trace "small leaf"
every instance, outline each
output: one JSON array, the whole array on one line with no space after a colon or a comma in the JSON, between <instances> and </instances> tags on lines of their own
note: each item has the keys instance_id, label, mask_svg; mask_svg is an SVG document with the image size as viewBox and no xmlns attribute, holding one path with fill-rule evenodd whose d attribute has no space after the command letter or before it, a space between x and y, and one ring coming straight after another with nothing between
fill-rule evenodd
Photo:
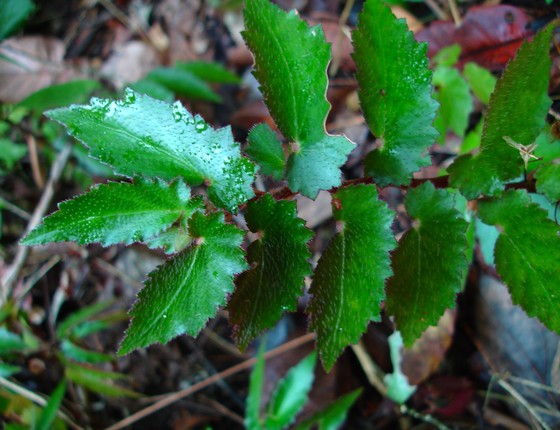
<instances>
[{"instance_id":1,"label":"small leaf","mask_svg":"<svg viewBox=\"0 0 560 430\"><path fill-rule=\"evenodd\" d=\"M281 179L284 171L285 159L282 145L275 132L265 123L257 125L250 130L248 137L248 145L245 151L249 158L257 164L261 169L262 174L271 176L277 180Z\"/></svg>"},{"instance_id":2,"label":"small leaf","mask_svg":"<svg viewBox=\"0 0 560 430\"><path fill-rule=\"evenodd\" d=\"M193 116L178 102L173 105L127 90L122 101L93 98L87 106L74 105L68 108L57 109L45 113L48 117L65 125L69 133L89 147L91 156L114 167L117 173L131 177L137 175L153 178L157 177L170 181L180 175L188 185L200 185L205 179L209 181L209 197L214 204L230 211L236 211L238 205L243 203L254 195L251 185L254 179L254 165L241 156L239 144L234 141L229 127L217 130L212 129L199 115Z\"/></svg>"},{"instance_id":3,"label":"small leaf","mask_svg":"<svg viewBox=\"0 0 560 430\"><path fill-rule=\"evenodd\" d=\"M60 345L62 353L69 359L80 362L93 364L113 361L116 358L112 355L106 354L99 352L95 351L87 350L78 346L67 340L63 340Z\"/></svg>"},{"instance_id":4,"label":"small leaf","mask_svg":"<svg viewBox=\"0 0 560 430\"><path fill-rule=\"evenodd\" d=\"M22 369L21 367L0 362L0 377L5 378L7 378L21 371Z\"/></svg>"},{"instance_id":5,"label":"small leaf","mask_svg":"<svg viewBox=\"0 0 560 430\"><path fill-rule=\"evenodd\" d=\"M348 344L357 342L366 328L369 321L380 319L380 302L385 298L384 289L386 278L392 274L390 266L389 252L396 246L390 227L394 216L384 203L378 200L376 187L372 185L359 185L340 189L334 196L333 216L340 224L340 231L331 241L318 263L310 292L313 296L307 311L311 314L310 331L317 332L317 345L326 370L330 369L338 356Z\"/></svg>"},{"instance_id":6,"label":"small leaf","mask_svg":"<svg viewBox=\"0 0 560 430\"><path fill-rule=\"evenodd\" d=\"M140 397L140 394L115 384L113 380L126 379L125 375L119 373L106 371L66 361L64 362L65 376L71 381L101 395L111 397L131 397L135 398Z\"/></svg>"},{"instance_id":7,"label":"small leaf","mask_svg":"<svg viewBox=\"0 0 560 430\"><path fill-rule=\"evenodd\" d=\"M264 355L266 345L266 341L264 338L259 348L255 365L250 376L248 396L246 402L246 411L244 423L247 430L263 430L260 415L260 409L262 398L262 393L264 381L265 364Z\"/></svg>"},{"instance_id":8,"label":"small leaf","mask_svg":"<svg viewBox=\"0 0 560 430\"><path fill-rule=\"evenodd\" d=\"M405 202L408 214L413 220L413 227L405 233L392 257L392 265L394 276L388 280L386 308L388 312L396 317L397 326L403 337L405 345L409 347L430 326L435 326L446 309L455 307L455 295L462 290L462 281L468 265L466 254L467 246L467 232L468 224L454 207L455 202L452 194L446 190L437 190L429 181L416 188L408 191Z\"/></svg>"},{"instance_id":9,"label":"small leaf","mask_svg":"<svg viewBox=\"0 0 560 430\"><path fill-rule=\"evenodd\" d=\"M101 88L101 84L97 81L93 80L77 80L61 84L53 85L42 89L30 95L15 106L21 107L25 107L36 112L43 113L45 110L69 105L73 103L85 103L94 90Z\"/></svg>"},{"instance_id":10,"label":"small leaf","mask_svg":"<svg viewBox=\"0 0 560 430\"><path fill-rule=\"evenodd\" d=\"M79 329L80 325L108 308L112 303L112 301L103 301L82 308L77 311L72 313L57 326L57 336L61 339L67 338L73 334L73 331Z\"/></svg>"},{"instance_id":11,"label":"small leaf","mask_svg":"<svg viewBox=\"0 0 560 430\"><path fill-rule=\"evenodd\" d=\"M409 184L413 173L422 167L430 165L430 158L426 150L435 142L438 134L432 124L435 118L438 104L432 97L431 76L426 55L427 43L417 43L403 19L397 20L390 10L379 0L367 0L359 17L357 29L353 34L355 51L353 57L356 63L360 102L367 122L374 135L382 140L381 146L367 155L365 162L366 175L371 175L380 186Z\"/></svg>"},{"instance_id":12,"label":"small leaf","mask_svg":"<svg viewBox=\"0 0 560 430\"><path fill-rule=\"evenodd\" d=\"M555 202L560 200L560 164L556 163L548 163L541 166L535 175L536 181L536 187L538 192L545 195L550 201Z\"/></svg>"},{"instance_id":13,"label":"small leaf","mask_svg":"<svg viewBox=\"0 0 560 430\"><path fill-rule=\"evenodd\" d=\"M58 411L59 410L65 395L67 382L63 379L55 388L51 394L47 403L43 411L39 417L36 426L33 428L36 430L49 430L55 419Z\"/></svg>"},{"instance_id":14,"label":"small leaf","mask_svg":"<svg viewBox=\"0 0 560 430\"><path fill-rule=\"evenodd\" d=\"M111 182L92 188L89 192L59 204L59 210L44 219L42 223L20 242L25 245L33 245L64 241L75 241L81 244L99 242L105 246L120 243L128 244L148 239L160 233L182 216L189 217L197 207L189 204L190 191L180 179L169 185L160 180L154 181L138 178L132 183L121 183Z\"/></svg>"},{"instance_id":15,"label":"small leaf","mask_svg":"<svg viewBox=\"0 0 560 430\"><path fill-rule=\"evenodd\" d=\"M268 107L281 132L295 146L287 163L286 177L293 192L301 191L304 196L315 198L321 189L329 189L340 184L340 168L346 161L348 155L353 148L353 144L344 137L328 135L325 130L325 122L330 106L325 97L328 81L326 72L330 57L330 49L320 26L311 27L294 12L286 13L268 0L247 0L244 12L244 18L246 30L243 35L255 58L255 75L261 85L261 90Z\"/></svg>"},{"instance_id":16,"label":"small leaf","mask_svg":"<svg viewBox=\"0 0 560 430\"><path fill-rule=\"evenodd\" d=\"M193 74L187 71L175 68L160 67L152 71L148 74L147 78L160 84L172 91L193 100L203 100L218 103L222 102L221 97L217 94L202 80Z\"/></svg>"},{"instance_id":17,"label":"small leaf","mask_svg":"<svg viewBox=\"0 0 560 430\"><path fill-rule=\"evenodd\" d=\"M401 369L401 353L400 351L403 345L403 340L399 331L397 331L390 335L388 339L390 350L391 360L393 367L393 373L384 375L384 381L387 387L387 397L399 404L404 404L416 390L415 386L410 385L407 378L403 373Z\"/></svg>"},{"instance_id":18,"label":"small leaf","mask_svg":"<svg viewBox=\"0 0 560 430\"><path fill-rule=\"evenodd\" d=\"M295 430L310 430L315 425L317 425L319 430L338 430L342 425L346 419L349 410L362 392L362 389L358 389L339 398L333 402L325 409L317 413L297 426Z\"/></svg>"},{"instance_id":19,"label":"small leaf","mask_svg":"<svg viewBox=\"0 0 560 430\"><path fill-rule=\"evenodd\" d=\"M21 338L21 337L3 327L0 327L0 356L3 356L13 352L22 351L29 349L27 345Z\"/></svg>"},{"instance_id":20,"label":"small leaf","mask_svg":"<svg viewBox=\"0 0 560 430\"><path fill-rule=\"evenodd\" d=\"M314 370L316 362L316 353L313 352L299 362L296 366L292 367L285 377L279 382L273 393L267 409L265 426L266 430L281 430L294 422L297 415L303 408L308 399L308 395L314 380Z\"/></svg>"},{"instance_id":21,"label":"small leaf","mask_svg":"<svg viewBox=\"0 0 560 430\"><path fill-rule=\"evenodd\" d=\"M142 94L147 95L152 98L161 100L168 103L172 103L175 99L174 93L163 85L153 80L145 78L134 83L129 85L130 88L136 92Z\"/></svg>"},{"instance_id":22,"label":"small leaf","mask_svg":"<svg viewBox=\"0 0 560 430\"><path fill-rule=\"evenodd\" d=\"M144 242L150 249L162 248L166 254L173 254L179 252L189 244L190 240L185 223L185 225L176 226L172 226L158 235L144 241Z\"/></svg>"},{"instance_id":23,"label":"small leaf","mask_svg":"<svg viewBox=\"0 0 560 430\"><path fill-rule=\"evenodd\" d=\"M489 104L491 95L495 88L497 80L495 76L491 72L475 63L470 62L465 65L463 70L463 74L470 86L473 93L480 101L486 105Z\"/></svg>"},{"instance_id":24,"label":"small leaf","mask_svg":"<svg viewBox=\"0 0 560 430\"><path fill-rule=\"evenodd\" d=\"M514 304L520 305L530 317L536 317L546 326L553 331L560 332L560 286L558 282L560 278L560 227L547 217L547 212L531 201L530 197L525 190L510 190L501 197L478 202L479 218L486 224L496 226L500 232L494 251L496 269L508 287Z\"/></svg>"},{"instance_id":25,"label":"small leaf","mask_svg":"<svg viewBox=\"0 0 560 430\"><path fill-rule=\"evenodd\" d=\"M6 138L0 138L0 172L1 174L4 167L9 171L13 168L14 164L19 160L25 155L27 154L27 146L22 144L15 143L11 140Z\"/></svg>"},{"instance_id":26,"label":"small leaf","mask_svg":"<svg viewBox=\"0 0 560 430\"><path fill-rule=\"evenodd\" d=\"M553 24L537 34L532 42L525 42L518 51L516 57L509 62L491 97L488 113L485 121L480 149L476 153L460 156L449 168L451 186L460 189L464 196L471 200L481 194L494 196L503 190L505 182L517 178L521 173L523 162L517 150L509 146L504 140L505 136L522 145L529 145L533 143L545 124L545 118L551 103L548 93L548 87L551 61L549 55L549 46Z\"/></svg>"},{"instance_id":27,"label":"small leaf","mask_svg":"<svg viewBox=\"0 0 560 430\"><path fill-rule=\"evenodd\" d=\"M249 202L247 206L246 219L249 229L253 232L260 234L260 239L250 244L247 253L247 261L252 268L238 277L236 281L236 290L229 303L230 321L236 326L235 337L238 344L245 348L247 344L264 330L273 326L281 317L284 311L297 311L297 299L302 293L305 276L311 273L308 259L312 256L306 244L313 236L312 232L305 227L305 221L297 217L296 204L292 201L283 201L277 202L267 193L260 200Z\"/></svg>"},{"instance_id":28,"label":"small leaf","mask_svg":"<svg viewBox=\"0 0 560 430\"><path fill-rule=\"evenodd\" d=\"M233 290L233 275L242 272L246 266L240 246L244 233L233 225L224 224L224 217L222 213L215 213L205 216L197 211L188 222L189 234L195 241L177 256L160 266L150 274L145 287L138 295L138 299L130 311L132 319L119 351L120 355L126 354L137 348L141 348L156 342L164 343L183 333L196 336L206 323L216 312L218 307L225 304L227 294Z\"/></svg>"},{"instance_id":29,"label":"small leaf","mask_svg":"<svg viewBox=\"0 0 560 430\"><path fill-rule=\"evenodd\" d=\"M33 1L29 0L3 0L0 6L0 40L1 40L6 38L18 30L25 22L35 9L35 5Z\"/></svg>"},{"instance_id":30,"label":"small leaf","mask_svg":"<svg viewBox=\"0 0 560 430\"><path fill-rule=\"evenodd\" d=\"M226 84L238 84L241 82L241 78L235 74L224 68L221 64L213 62L195 61L191 61L187 62L177 62L174 67L177 69L186 71L207 82L221 83Z\"/></svg>"}]
</instances>

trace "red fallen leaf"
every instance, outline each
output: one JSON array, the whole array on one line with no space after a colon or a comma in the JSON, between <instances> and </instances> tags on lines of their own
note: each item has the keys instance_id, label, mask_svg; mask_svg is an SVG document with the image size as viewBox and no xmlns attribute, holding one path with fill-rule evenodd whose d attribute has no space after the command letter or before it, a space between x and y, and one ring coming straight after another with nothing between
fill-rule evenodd
<instances>
[{"instance_id":1,"label":"red fallen leaf","mask_svg":"<svg viewBox=\"0 0 560 430\"><path fill-rule=\"evenodd\" d=\"M453 22L443 21L433 22L429 27L416 33L417 41L425 41L429 43L428 56L431 57L444 47L454 44L460 44L462 51L458 66L462 68L465 63L472 61L492 71L498 71L503 69L508 60L512 58L522 42L534 33L528 28L530 18L525 11L519 8L507 5L471 7L465 16L461 27L456 27Z\"/></svg>"},{"instance_id":2,"label":"red fallen leaf","mask_svg":"<svg viewBox=\"0 0 560 430\"><path fill-rule=\"evenodd\" d=\"M447 417L454 417L463 413L472 400L475 391L471 382L465 378L448 375L438 375L426 383L421 385L415 394L415 398L429 405L429 409L425 413L436 414Z\"/></svg>"}]
</instances>

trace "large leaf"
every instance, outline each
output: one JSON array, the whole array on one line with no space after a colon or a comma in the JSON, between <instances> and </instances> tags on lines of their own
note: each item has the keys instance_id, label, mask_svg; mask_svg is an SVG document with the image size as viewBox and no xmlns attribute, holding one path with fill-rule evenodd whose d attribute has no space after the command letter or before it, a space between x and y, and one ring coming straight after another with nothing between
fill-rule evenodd
<instances>
[{"instance_id":1,"label":"large leaf","mask_svg":"<svg viewBox=\"0 0 560 430\"><path fill-rule=\"evenodd\" d=\"M278 180L282 177L285 165L285 158L282 144L273 130L265 123L261 123L252 128L247 138L248 142L245 152L260 168L262 174L269 175Z\"/></svg>"},{"instance_id":2,"label":"large leaf","mask_svg":"<svg viewBox=\"0 0 560 430\"><path fill-rule=\"evenodd\" d=\"M458 158L449 168L451 186L459 188L466 198L472 199L481 194L488 195L495 195L503 190L505 182L516 178L521 174L523 163L518 150L508 145L504 138L505 136L522 145L531 145L545 125L545 118L551 103L548 93L548 86L550 71L549 45L553 26L548 26L535 37L532 42L525 42L513 60L508 64L491 97L488 114L485 121L480 149L473 154L464 155Z\"/></svg>"},{"instance_id":3,"label":"large leaf","mask_svg":"<svg viewBox=\"0 0 560 430\"><path fill-rule=\"evenodd\" d=\"M45 244L50 242L73 241L83 244L98 242L106 246L118 243L128 244L151 238L170 226L182 216L189 217L201 202L197 199L193 201L198 204L190 204L190 190L180 179L169 185L160 180L153 181L138 178L132 183L121 183L111 182L93 188L88 192L73 199L60 203L58 211L45 218L41 224L20 242L25 245Z\"/></svg>"},{"instance_id":4,"label":"large leaf","mask_svg":"<svg viewBox=\"0 0 560 430\"><path fill-rule=\"evenodd\" d=\"M558 281L560 277L560 227L547 217L547 212L531 201L525 190L509 190L502 197L479 202L478 206L480 219L487 224L496 226L501 233L496 243L494 254L496 269L510 290L513 302L519 305L532 317L537 317L545 326L560 333L560 285Z\"/></svg>"},{"instance_id":5,"label":"large leaf","mask_svg":"<svg viewBox=\"0 0 560 430\"><path fill-rule=\"evenodd\" d=\"M382 140L381 146L367 155L365 162L366 174L373 176L377 183L383 186L390 184L401 185L410 183L412 173L431 163L427 150L434 142L438 134L432 123L435 118L438 104L432 97L431 76L426 55L427 44L415 41L404 20L397 20L381 0L367 0L360 15L357 29L353 34L355 51L353 55L357 68L357 78L360 86L359 97L366 120L374 135Z\"/></svg>"},{"instance_id":6,"label":"large leaf","mask_svg":"<svg viewBox=\"0 0 560 430\"><path fill-rule=\"evenodd\" d=\"M348 344L357 342L371 320L380 320L380 303L385 297L384 289L385 279L391 275L389 253L396 245L390 228L393 218L393 214L384 203L378 200L376 187L372 185L360 185L339 190L334 196L333 215L340 225L340 231L331 241L318 263L310 292L313 294L308 310L311 315L310 330L317 332L317 345L326 369L330 369L341 352Z\"/></svg>"},{"instance_id":7,"label":"large leaf","mask_svg":"<svg viewBox=\"0 0 560 430\"><path fill-rule=\"evenodd\" d=\"M306 243L312 238L312 232L305 227L305 221L297 217L295 202L287 201L275 202L271 195L267 194L258 200L249 202L246 214L247 224L250 230L260 235L260 239L250 244L247 253L247 261L252 268L238 277L236 281L236 291L229 303L230 319L236 326L235 336L237 341L243 348L262 331L273 326L285 311L295 311L297 307L297 297L301 295L305 276L311 273L308 260L311 256Z\"/></svg>"},{"instance_id":8,"label":"large leaf","mask_svg":"<svg viewBox=\"0 0 560 430\"><path fill-rule=\"evenodd\" d=\"M407 212L413 220L413 227L405 233L392 257L393 277L388 280L386 310L396 317L398 329L402 334L405 345L409 347L430 326L436 326L445 309L454 307L456 294L462 289L462 283L468 264L466 255L467 243L466 235L468 224L456 208L453 195L446 190L436 190L429 181L416 188L408 191L405 201Z\"/></svg>"},{"instance_id":9,"label":"large leaf","mask_svg":"<svg viewBox=\"0 0 560 430\"><path fill-rule=\"evenodd\" d=\"M241 156L239 144L234 141L229 127L213 130L199 115L193 116L178 102L173 105L127 90L122 101L93 98L87 106L76 105L46 112L47 116L65 125L69 133L90 148L90 155L114 167L117 173L129 176L140 175L171 180L180 175L189 185L200 185L205 179L210 183L208 193L213 203L230 211L236 211L237 206L254 195L251 185L254 178L254 165Z\"/></svg>"},{"instance_id":10,"label":"large leaf","mask_svg":"<svg viewBox=\"0 0 560 430\"><path fill-rule=\"evenodd\" d=\"M225 304L227 294L233 290L233 275L244 270L246 266L240 246L244 233L233 225L223 224L223 213L214 213L206 216L197 211L188 222L190 236L196 240L181 253L161 266L151 273L144 289L140 291L137 301L130 312L132 319L118 354L126 354L134 349L146 346L156 342L164 343L181 334L185 333L195 336L204 326L209 318L215 315L218 307Z\"/></svg>"},{"instance_id":11,"label":"large leaf","mask_svg":"<svg viewBox=\"0 0 560 430\"><path fill-rule=\"evenodd\" d=\"M316 197L320 189L329 189L340 184L340 168L344 163L353 146L344 136L329 136L325 130L325 120L330 107L325 95L328 84L326 71L330 58L330 50L320 26L311 27L294 12L286 13L268 0L247 0L244 13L245 27L244 37L255 58L255 75L259 81L267 105L280 130L293 146L293 151L288 160L286 174L290 188L312 198Z\"/></svg>"}]
</instances>

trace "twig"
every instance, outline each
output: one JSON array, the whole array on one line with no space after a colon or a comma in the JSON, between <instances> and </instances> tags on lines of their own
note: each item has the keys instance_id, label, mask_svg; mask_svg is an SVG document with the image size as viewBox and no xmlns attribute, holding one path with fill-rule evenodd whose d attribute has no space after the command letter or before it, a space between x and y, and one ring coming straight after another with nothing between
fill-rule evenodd
<instances>
[{"instance_id":1,"label":"twig","mask_svg":"<svg viewBox=\"0 0 560 430\"><path fill-rule=\"evenodd\" d=\"M183 390L170 394L165 398L135 413L111 426L104 430L117 430L122 429L144 418L149 415L186 397L223 379L250 368L256 363L256 358L251 358L212 376ZM315 339L315 333L309 333L286 343L264 354L265 359L268 359L298 347Z\"/></svg>"},{"instance_id":2,"label":"twig","mask_svg":"<svg viewBox=\"0 0 560 430\"><path fill-rule=\"evenodd\" d=\"M39 189L44 188L45 184L45 180L40 165L39 161L37 144L36 140L33 135L26 135L26 142L28 147L30 163L31 163L33 180Z\"/></svg>"},{"instance_id":3,"label":"twig","mask_svg":"<svg viewBox=\"0 0 560 430\"><path fill-rule=\"evenodd\" d=\"M352 10L354 4L354 0L346 0L345 5L340 17L338 24L338 31L333 45L332 52L339 54L334 57L329 69L329 76L335 76L340 66L341 61L342 53L339 52L342 39L345 35L344 36L343 28L346 24Z\"/></svg>"},{"instance_id":4,"label":"twig","mask_svg":"<svg viewBox=\"0 0 560 430\"><path fill-rule=\"evenodd\" d=\"M386 396L387 392L387 388L383 381L383 372L371 358L365 349L361 341L356 345L350 345L359 362L370 384L371 385L376 388L379 393L384 397Z\"/></svg>"},{"instance_id":5,"label":"twig","mask_svg":"<svg viewBox=\"0 0 560 430\"><path fill-rule=\"evenodd\" d=\"M451 430L450 428L438 420L430 414L424 414L417 411L411 408L410 408L403 404L399 407L402 413L410 416L426 423L431 424L439 430Z\"/></svg>"},{"instance_id":6,"label":"twig","mask_svg":"<svg viewBox=\"0 0 560 430\"><path fill-rule=\"evenodd\" d=\"M551 430L551 429L538 413L534 409L528 401L510 384L502 378L498 378L498 384L505 390L524 407L531 416L535 419L539 426L546 430Z\"/></svg>"},{"instance_id":7,"label":"twig","mask_svg":"<svg viewBox=\"0 0 560 430\"><path fill-rule=\"evenodd\" d=\"M456 27L460 27L462 24L462 19L458 8L455 0L448 0L448 2L450 10L454 23Z\"/></svg>"},{"instance_id":8,"label":"twig","mask_svg":"<svg viewBox=\"0 0 560 430\"><path fill-rule=\"evenodd\" d=\"M435 0L424 0L424 3L429 7L439 20L448 20L449 18L448 14L445 12Z\"/></svg>"},{"instance_id":9,"label":"twig","mask_svg":"<svg viewBox=\"0 0 560 430\"><path fill-rule=\"evenodd\" d=\"M52 166L49 178L46 184L39 202L25 230L25 236L38 225L46 212L54 195L54 188L59 179L66 164L72 148L72 143L67 143L63 149L58 155ZM27 258L29 251L28 247L19 245L16 255L8 273L3 282L0 292L0 307L11 296L13 288L18 278Z\"/></svg>"},{"instance_id":10,"label":"twig","mask_svg":"<svg viewBox=\"0 0 560 430\"><path fill-rule=\"evenodd\" d=\"M14 214L27 221L29 221L31 217L29 213L0 196L0 208L4 208L8 210Z\"/></svg>"},{"instance_id":11,"label":"twig","mask_svg":"<svg viewBox=\"0 0 560 430\"><path fill-rule=\"evenodd\" d=\"M47 404L47 400L35 393L29 390L22 386L0 376L0 385L18 395L23 397L44 408ZM60 410L59 409L56 413L64 422L73 428L77 430L82 430L84 429L74 422L67 414Z\"/></svg>"}]
</instances>

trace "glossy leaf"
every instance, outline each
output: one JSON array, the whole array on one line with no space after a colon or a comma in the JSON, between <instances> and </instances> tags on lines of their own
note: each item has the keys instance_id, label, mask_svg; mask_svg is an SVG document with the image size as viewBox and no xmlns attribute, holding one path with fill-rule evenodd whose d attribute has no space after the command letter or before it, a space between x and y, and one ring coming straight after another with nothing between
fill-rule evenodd
<instances>
[{"instance_id":1,"label":"glossy leaf","mask_svg":"<svg viewBox=\"0 0 560 430\"><path fill-rule=\"evenodd\" d=\"M372 185L359 185L340 189L334 196L333 215L339 224L339 232L331 241L318 263L310 292L313 296L307 311L311 314L310 331L317 332L317 345L326 370L330 369L338 356L348 344L357 342L366 328L369 321L380 319L380 303L385 297L384 289L386 278L392 274L390 266L389 252L396 246L390 227L393 219L393 212L388 209L385 203L378 201L376 187Z\"/></svg>"},{"instance_id":2,"label":"glossy leaf","mask_svg":"<svg viewBox=\"0 0 560 430\"><path fill-rule=\"evenodd\" d=\"M41 224L20 242L25 245L45 244L50 242L73 241L83 244L98 242L106 246L118 243L128 244L151 238L167 228L182 216L188 218L198 206L190 204L190 190L180 179L169 185L160 180L153 181L138 178L132 183L122 183L112 182L95 187L86 193L60 204L58 211L45 218Z\"/></svg>"},{"instance_id":3,"label":"glossy leaf","mask_svg":"<svg viewBox=\"0 0 560 430\"><path fill-rule=\"evenodd\" d=\"M331 136L325 132L325 122L330 106L325 97L328 81L326 72L330 57L330 50L320 26L311 27L294 12L286 13L268 0L247 0L244 15L246 30L243 35L255 58L255 75L261 85L261 90L268 107L281 132L292 144L292 152L288 160L286 174L290 188L314 199L321 189L329 189L340 184L340 168L345 162L354 145L343 136Z\"/></svg>"},{"instance_id":4,"label":"glossy leaf","mask_svg":"<svg viewBox=\"0 0 560 430\"><path fill-rule=\"evenodd\" d=\"M413 220L413 227L405 233L392 257L392 267L395 274L387 283L387 299L386 306L388 313L395 316L398 328L404 338L404 343L408 348L430 326L435 326L446 309L454 307L456 294L462 289L462 283L468 264L466 255L468 223L464 220L460 212L456 210L453 196L448 190L436 190L429 181L416 188L408 191L405 201L407 212Z\"/></svg>"},{"instance_id":5,"label":"glossy leaf","mask_svg":"<svg viewBox=\"0 0 560 430\"><path fill-rule=\"evenodd\" d=\"M129 176L142 175L146 177L159 177L169 182L180 175L188 185L200 185L205 179L210 183L208 193L209 197L214 204L230 211L236 211L237 206L254 196L251 184L254 178L254 165L241 156L239 144L234 141L229 127L213 130L199 115L193 116L178 101L173 105L127 90L122 101L92 98L90 105L81 106L77 105L47 112L47 116L65 125L69 133L89 147L91 156L114 167L117 173Z\"/></svg>"},{"instance_id":6,"label":"glossy leaf","mask_svg":"<svg viewBox=\"0 0 560 430\"><path fill-rule=\"evenodd\" d=\"M548 163L541 166L535 175L537 191L545 195L550 201L555 202L560 200L560 164L556 163Z\"/></svg>"},{"instance_id":7,"label":"glossy leaf","mask_svg":"<svg viewBox=\"0 0 560 430\"><path fill-rule=\"evenodd\" d=\"M531 42L526 42L519 50L515 58L508 64L491 97L488 113L485 121L480 149L474 154L462 155L449 168L451 186L459 189L469 200L481 195L495 195L503 190L505 182L517 178L522 172L523 163L518 150L508 145L503 137L508 137L519 144L526 145L533 143L545 124L545 118L551 103L548 93L548 86L551 61L549 55L549 48L552 26L549 26L538 34Z\"/></svg>"},{"instance_id":8,"label":"glossy leaf","mask_svg":"<svg viewBox=\"0 0 560 430\"><path fill-rule=\"evenodd\" d=\"M205 216L197 211L188 222L189 233L194 240L191 245L175 257L159 267L149 275L146 286L138 295L138 299L130 311L132 319L118 354L126 354L137 348L141 348L156 342L164 343L183 333L196 336L210 318L215 315L218 307L225 304L227 294L233 291L233 275L245 270L246 264L240 247L244 233L233 225L224 224L224 216L220 213L215 213Z\"/></svg>"},{"instance_id":9,"label":"glossy leaf","mask_svg":"<svg viewBox=\"0 0 560 430\"><path fill-rule=\"evenodd\" d=\"M30 95L19 103L17 107L25 107L36 112L42 113L45 110L69 105L73 103L85 103L94 90L101 88L101 84L96 80L87 80L78 80L50 86L42 89Z\"/></svg>"},{"instance_id":10,"label":"glossy leaf","mask_svg":"<svg viewBox=\"0 0 560 430\"><path fill-rule=\"evenodd\" d=\"M314 370L316 362L316 353L313 352L294 366L278 384L273 393L267 408L265 426L266 430L282 430L293 422L298 414L303 408L308 399L308 395L314 380Z\"/></svg>"},{"instance_id":11,"label":"glossy leaf","mask_svg":"<svg viewBox=\"0 0 560 430\"><path fill-rule=\"evenodd\" d=\"M277 180L281 179L284 171L285 163L285 159L282 144L273 130L265 123L261 123L252 128L248 136L248 145L245 151L249 158L259 166L262 174L271 176Z\"/></svg>"},{"instance_id":12,"label":"glossy leaf","mask_svg":"<svg viewBox=\"0 0 560 430\"><path fill-rule=\"evenodd\" d=\"M435 118L438 104L432 97L431 76L426 55L427 44L416 42L403 19L397 20L390 10L379 0L367 0L359 17L357 29L353 34L355 51L353 57L356 63L360 102L367 122L374 135L382 140L381 146L368 154L365 161L365 173L371 175L379 185L405 185L410 183L413 173L422 167L430 165L430 158L427 150L436 140L438 133L432 125Z\"/></svg>"},{"instance_id":13,"label":"glossy leaf","mask_svg":"<svg viewBox=\"0 0 560 430\"><path fill-rule=\"evenodd\" d=\"M363 389L358 389L337 399L325 409L317 413L297 426L295 430L310 430L314 425L318 425L318 430L338 430L342 425L346 419L349 410L360 395Z\"/></svg>"},{"instance_id":14,"label":"glossy leaf","mask_svg":"<svg viewBox=\"0 0 560 430\"><path fill-rule=\"evenodd\" d=\"M56 417L56 415L61 405L65 395L67 382L63 379L55 388L49 397L48 401L44 409L38 419L35 427L33 428L36 430L47 430L52 429L51 425L52 425Z\"/></svg>"},{"instance_id":15,"label":"glossy leaf","mask_svg":"<svg viewBox=\"0 0 560 430\"><path fill-rule=\"evenodd\" d=\"M266 343L264 339L259 348L255 365L251 373L249 383L249 390L246 402L246 410L244 423L247 430L263 430L260 415L260 409L262 398L262 393L264 381L265 365L264 354Z\"/></svg>"},{"instance_id":16,"label":"glossy leaf","mask_svg":"<svg viewBox=\"0 0 560 430\"><path fill-rule=\"evenodd\" d=\"M193 100L201 100L219 103L222 101L221 97L212 90L204 81L188 71L175 68L160 67L152 71L148 75L148 79L156 82L162 85L172 91Z\"/></svg>"},{"instance_id":17,"label":"glossy leaf","mask_svg":"<svg viewBox=\"0 0 560 430\"><path fill-rule=\"evenodd\" d=\"M4 39L12 34L22 26L35 9L35 5L33 1L29 0L3 0L0 6L0 40Z\"/></svg>"},{"instance_id":18,"label":"glossy leaf","mask_svg":"<svg viewBox=\"0 0 560 430\"><path fill-rule=\"evenodd\" d=\"M486 224L496 226L500 232L494 251L496 270L508 287L514 304L520 305L530 317L536 317L550 329L560 333L560 286L558 282L560 278L560 227L547 217L547 212L531 201L525 190L510 190L500 198L478 202L479 217Z\"/></svg>"},{"instance_id":19,"label":"glossy leaf","mask_svg":"<svg viewBox=\"0 0 560 430\"><path fill-rule=\"evenodd\" d=\"M243 348L264 330L273 326L281 318L283 311L297 311L297 298L303 293L304 277L311 273L308 259L312 256L306 244L312 237L312 232L305 227L305 221L297 217L296 204L292 201L276 201L267 193L259 200L249 202L247 206L246 219L249 230L260 235L260 239L251 243L247 251L247 261L252 269L241 274L236 280L236 290L229 303L230 320L235 326L235 337L238 344Z\"/></svg>"},{"instance_id":20,"label":"glossy leaf","mask_svg":"<svg viewBox=\"0 0 560 430\"><path fill-rule=\"evenodd\" d=\"M227 84L237 84L241 82L240 77L226 69L220 63L199 61L191 61L187 62L177 62L174 67L177 69L186 71L207 82L211 82Z\"/></svg>"}]
</instances>

